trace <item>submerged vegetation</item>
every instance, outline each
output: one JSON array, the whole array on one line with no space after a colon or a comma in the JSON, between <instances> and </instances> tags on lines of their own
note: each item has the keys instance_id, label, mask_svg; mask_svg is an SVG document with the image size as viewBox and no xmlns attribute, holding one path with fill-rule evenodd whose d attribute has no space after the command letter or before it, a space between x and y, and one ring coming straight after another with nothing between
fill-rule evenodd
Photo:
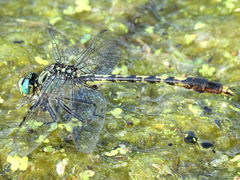
<instances>
[{"instance_id":1,"label":"submerged vegetation","mask_svg":"<svg viewBox=\"0 0 240 180\"><path fill-rule=\"evenodd\" d=\"M234 0L190 1L165 0L91 1L87 0L55 1L38 0L31 4L26 1L6 1L1 1L0 25L0 115L1 119L0 128L0 174L3 178L16 179L45 179L49 178L62 179L104 179L108 178L115 179L235 179L240 178L240 158L239 151L240 147L239 136L240 132L239 117L240 110L239 97L240 58L239 53L239 21L240 3ZM111 29L121 42L123 53L121 62L112 74L162 75L187 77L188 76L201 77L220 82L235 89L235 96L227 96L196 92L162 84L102 83L97 85L108 101L106 120L98 144L94 153L88 154L77 152L74 144L66 140L67 132L71 132L71 124L64 123L52 125L52 133L47 139L40 137L42 145L29 155L23 157L9 154L11 139L8 138L17 128L29 107L17 108L24 100L18 89L18 81L29 72L40 72L53 61L50 49L50 40L46 31L48 24L52 25L73 42L84 48L97 33L104 29ZM33 127L39 124L32 122Z\"/></svg>"}]
</instances>

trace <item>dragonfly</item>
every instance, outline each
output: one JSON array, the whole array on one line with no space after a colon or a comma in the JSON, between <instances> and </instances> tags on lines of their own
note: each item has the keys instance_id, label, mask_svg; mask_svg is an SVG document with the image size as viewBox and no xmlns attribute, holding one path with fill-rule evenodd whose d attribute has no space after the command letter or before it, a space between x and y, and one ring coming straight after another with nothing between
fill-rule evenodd
<instances>
[{"instance_id":1,"label":"dragonfly","mask_svg":"<svg viewBox=\"0 0 240 180\"><path fill-rule=\"evenodd\" d=\"M107 102L103 94L97 89L87 84L87 82L101 82L101 81L141 83L165 83L169 85L179 86L201 92L205 92L218 94L233 95L232 89L220 83L203 78L190 77L182 78L161 76L115 75L111 73L120 60L121 54L121 46L118 39L110 31L106 30L101 31L92 41L87 49L82 51L77 45L73 45L62 33L53 28L47 28L51 39L53 58L55 62L47 67L39 74L31 72L19 81L20 92L28 99L24 104L32 104L21 122L17 131L13 136L13 154L28 155L44 142L50 133L55 130L59 124L70 124L70 128L71 136L77 147L78 151L86 153L92 153L98 141L100 133L103 127L105 119L106 107Z\"/></svg>"}]
</instances>

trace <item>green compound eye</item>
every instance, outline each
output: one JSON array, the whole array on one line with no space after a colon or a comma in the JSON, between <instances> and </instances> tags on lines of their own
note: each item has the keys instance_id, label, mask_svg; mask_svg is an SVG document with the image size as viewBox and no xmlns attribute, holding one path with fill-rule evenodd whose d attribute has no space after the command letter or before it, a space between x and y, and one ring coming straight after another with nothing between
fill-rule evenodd
<instances>
[{"instance_id":1,"label":"green compound eye","mask_svg":"<svg viewBox=\"0 0 240 180\"><path fill-rule=\"evenodd\" d=\"M19 81L19 86L21 93L25 96L26 96L30 95L34 93L34 83L36 83L37 79L37 74L33 73L29 73L25 78L21 78Z\"/></svg>"},{"instance_id":2,"label":"green compound eye","mask_svg":"<svg viewBox=\"0 0 240 180\"><path fill-rule=\"evenodd\" d=\"M22 85L21 89L23 94L29 95L30 93L30 87L31 89L30 84L30 83L29 79L24 79Z\"/></svg>"}]
</instances>

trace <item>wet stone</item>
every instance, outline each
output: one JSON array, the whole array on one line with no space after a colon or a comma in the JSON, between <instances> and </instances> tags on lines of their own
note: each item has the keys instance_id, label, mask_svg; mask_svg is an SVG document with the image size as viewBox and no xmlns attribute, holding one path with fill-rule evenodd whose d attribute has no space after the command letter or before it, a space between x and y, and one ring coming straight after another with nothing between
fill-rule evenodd
<instances>
[{"instance_id":1,"label":"wet stone","mask_svg":"<svg viewBox=\"0 0 240 180\"><path fill-rule=\"evenodd\" d=\"M189 143L196 144L198 139L193 131L189 131L185 136L184 138L184 142Z\"/></svg>"},{"instance_id":2,"label":"wet stone","mask_svg":"<svg viewBox=\"0 0 240 180\"><path fill-rule=\"evenodd\" d=\"M201 145L202 147L207 149L213 147L215 145L213 143L209 142L202 142Z\"/></svg>"},{"instance_id":3,"label":"wet stone","mask_svg":"<svg viewBox=\"0 0 240 180\"><path fill-rule=\"evenodd\" d=\"M212 109L210 107L206 106L204 106L203 109L206 113L212 113Z\"/></svg>"}]
</instances>

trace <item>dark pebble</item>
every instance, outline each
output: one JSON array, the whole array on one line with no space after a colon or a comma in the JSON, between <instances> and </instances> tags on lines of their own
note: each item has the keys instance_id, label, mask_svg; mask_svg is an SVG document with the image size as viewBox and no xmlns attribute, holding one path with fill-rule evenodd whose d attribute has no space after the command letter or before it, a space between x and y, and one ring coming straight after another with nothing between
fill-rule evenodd
<instances>
[{"instance_id":1,"label":"dark pebble","mask_svg":"<svg viewBox=\"0 0 240 180\"><path fill-rule=\"evenodd\" d=\"M210 107L206 106L203 107L203 108L206 113L212 113L212 109Z\"/></svg>"},{"instance_id":2,"label":"dark pebble","mask_svg":"<svg viewBox=\"0 0 240 180\"><path fill-rule=\"evenodd\" d=\"M22 40L16 40L12 42L16 44L21 44L25 42Z\"/></svg>"},{"instance_id":3,"label":"dark pebble","mask_svg":"<svg viewBox=\"0 0 240 180\"><path fill-rule=\"evenodd\" d=\"M210 148L214 146L214 144L209 142L205 142L201 143L201 145L202 147L208 149L206 148Z\"/></svg>"},{"instance_id":4,"label":"dark pebble","mask_svg":"<svg viewBox=\"0 0 240 180\"><path fill-rule=\"evenodd\" d=\"M197 139L198 139L193 131L189 131L185 136L184 138L184 142L189 143L196 144L197 143Z\"/></svg>"}]
</instances>

